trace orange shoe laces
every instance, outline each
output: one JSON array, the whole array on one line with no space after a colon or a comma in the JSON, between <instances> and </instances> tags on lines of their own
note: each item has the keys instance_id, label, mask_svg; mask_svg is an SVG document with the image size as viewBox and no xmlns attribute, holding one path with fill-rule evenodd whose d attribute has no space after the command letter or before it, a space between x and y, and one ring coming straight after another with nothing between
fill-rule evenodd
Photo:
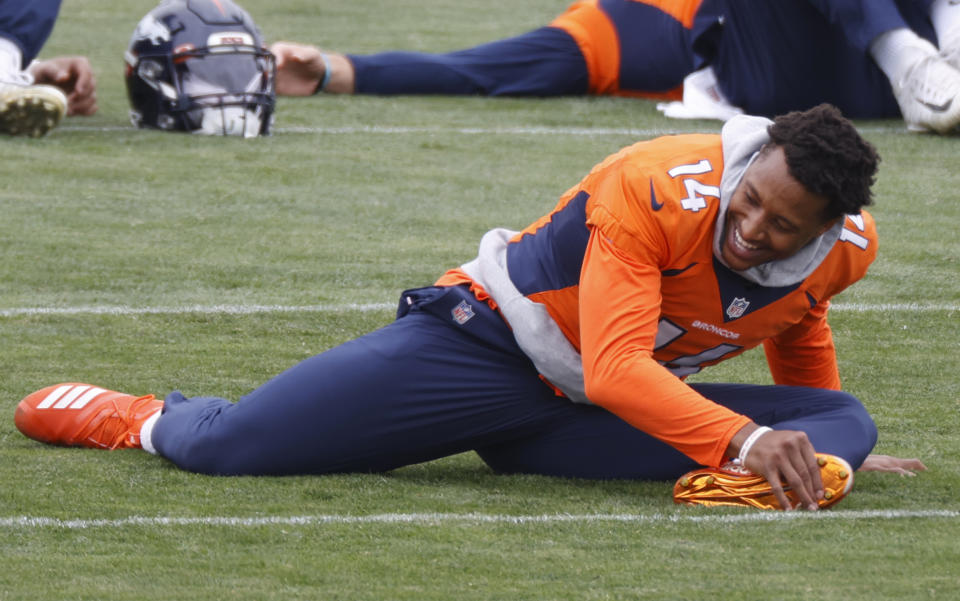
<instances>
[{"instance_id":1,"label":"orange shoe laces","mask_svg":"<svg viewBox=\"0 0 960 601\"><path fill-rule=\"evenodd\" d=\"M100 411L94 414L81 426L78 441L84 441L101 448L113 450L121 447L126 448L138 447L130 440L132 429L143 423L145 416L138 417L138 412L155 399L155 395L147 395L134 399L124 411L118 406L117 401L111 400L112 409L108 406L104 406ZM137 441L139 437L139 431L136 436Z\"/></svg>"}]
</instances>

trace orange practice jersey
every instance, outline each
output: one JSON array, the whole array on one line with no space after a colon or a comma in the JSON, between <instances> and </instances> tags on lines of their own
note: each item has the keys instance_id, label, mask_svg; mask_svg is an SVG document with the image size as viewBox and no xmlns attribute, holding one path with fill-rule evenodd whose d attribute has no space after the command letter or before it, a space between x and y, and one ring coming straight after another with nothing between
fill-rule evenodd
<instances>
[{"instance_id":1,"label":"orange practice jersey","mask_svg":"<svg viewBox=\"0 0 960 601\"><path fill-rule=\"evenodd\" d=\"M781 288L760 287L723 266L713 256L713 237L719 206L719 188L724 166L720 135L668 136L630 146L600 163L579 184L565 193L553 211L510 239L506 255L510 280L525 297L544 305L569 342L581 354L585 391L591 402L604 407L636 427L668 443L704 465L720 465L730 438L750 420L710 401L682 382L683 377L763 343L775 383L839 389L840 384L831 332L825 318L830 298L864 275L878 248L874 223L868 212L846 219L842 236L820 265L802 282ZM437 284L447 285L471 281L463 270L450 270Z\"/></svg>"},{"instance_id":2,"label":"orange practice jersey","mask_svg":"<svg viewBox=\"0 0 960 601\"><path fill-rule=\"evenodd\" d=\"M692 57L685 60L680 56L690 52L687 36L702 0L580 0L575 2L561 15L552 21L550 25L564 30L574 38L585 60L589 77L589 93L677 100L682 97L682 79L692 68ZM623 79L623 72L631 73L634 68L643 70L644 89L638 89ZM626 60L643 61L644 67L630 67L624 71L622 62ZM656 81L664 82L659 89L645 89ZM641 40L657 39L659 43L651 45ZM636 53L635 48L641 48L644 52Z\"/></svg>"}]
</instances>

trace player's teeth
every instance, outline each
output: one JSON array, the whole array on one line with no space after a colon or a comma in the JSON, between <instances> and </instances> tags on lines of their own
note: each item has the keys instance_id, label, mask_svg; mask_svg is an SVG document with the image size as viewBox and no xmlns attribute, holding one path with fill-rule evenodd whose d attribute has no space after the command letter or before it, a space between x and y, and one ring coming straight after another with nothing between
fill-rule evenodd
<instances>
[{"instance_id":1,"label":"player's teeth","mask_svg":"<svg viewBox=\"0 0 960 601\"><path fill-rule=\"evenodd\" d=\"M741 236L738 229L735 228L734 232L735 234L735 238L738 244L739 245L749 250L755 250L757 247L746 242Z\"/></svg>"}]
</instances>

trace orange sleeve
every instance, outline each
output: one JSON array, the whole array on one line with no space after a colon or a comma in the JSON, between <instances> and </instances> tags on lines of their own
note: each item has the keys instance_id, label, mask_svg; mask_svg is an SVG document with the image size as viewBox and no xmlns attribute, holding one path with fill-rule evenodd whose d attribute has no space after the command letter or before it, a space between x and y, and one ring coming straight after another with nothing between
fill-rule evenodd
<instances>
[{"instance_id":1,"label":"orange sleeve","mask_svg":"<svg viewBox=\"0 0 960 601\"><path fill-rule=\"evenodd\" d=\"M824 301L815 306L800 322L776 336L764 341L764 348L769 368L776 384L804 386L839 390L841 386L831 328L825 319L830 302Z\"/></svg>"},{"instance_id":2,"label":"orange sleeve","mask_svg":"<svg viewBox=\"0 0 960 601\"><path fill-rule=\"evenodd\" d=\"M639 429L669 444L703 465L717 466L723 463L729 441L750 419L717 404L699 394L654 360L652 356L658 326L660 302L660 273L655 261L647 261L630 256L614 247L598 230L593 230L585 257L580 284L580 308L581 346L586 394L594 403L605 408Z\"/></svg>"}]
</instances>

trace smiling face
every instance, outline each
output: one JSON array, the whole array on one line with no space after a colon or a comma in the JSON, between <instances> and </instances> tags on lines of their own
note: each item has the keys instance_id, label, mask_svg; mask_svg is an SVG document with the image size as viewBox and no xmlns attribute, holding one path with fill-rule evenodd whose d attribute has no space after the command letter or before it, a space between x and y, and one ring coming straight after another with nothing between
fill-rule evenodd
<instances>
[{"instance_id":1,"label":"smiling face","mask_svg":"<svg viewBox=\"0 0 960 601\"><path fill-rule=\"evenodd\" d=\"M775 260L784 259L796 253L813 239L826 231L836 223L836 219L824 220L827 198L810 192L790 175L782 147L775 146L763 150L747 170L731 199L727 210L721 246L722 258L731 269L741 271Z\"/></svg>"}]
</instances>

